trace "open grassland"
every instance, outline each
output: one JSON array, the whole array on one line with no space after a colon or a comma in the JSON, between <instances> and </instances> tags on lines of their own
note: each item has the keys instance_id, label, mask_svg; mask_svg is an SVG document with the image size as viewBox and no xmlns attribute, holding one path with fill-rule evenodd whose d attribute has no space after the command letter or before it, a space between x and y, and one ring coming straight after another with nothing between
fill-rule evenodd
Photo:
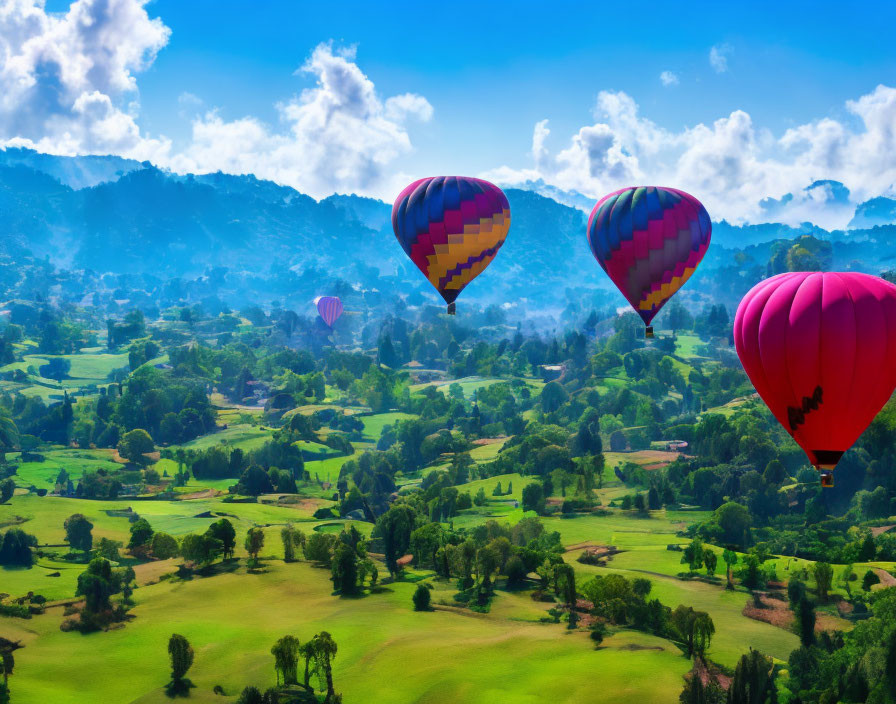
<instances>
[{"instance_id":1,"label":"open grassland","mask_svg":"<svg viewBox=\"0 0 896 704\"><path fill-rule=\"evenodd\" d=\"M364 415L360 419L364 427L363 433L366 439L375 443L381 437L383 429L387 425L394 425L397 421L411 419L417 417L412 414L397 412Z\"/></svg>"},{"instance_id":2,"label":"open grassland","mask_svg":"<svg viewBox=\"0 0 896 704\"><path fill-rule=\"evenodd\" d=\"M40 452L45 458L45 462L22 462L17 465L17 474L13 477L19 487L27 488L32 485L52 491L57 477L63 468L67 471L73 483L77 484L79 478L87 471L95 471L102 468L111 471L121 468L121 465L113 460L114 451L106 449L61 449Z\"/></svg>"},{"instance_id":3,"label":"open grassland","mask_svg":"<svg viewBox=\"0 0 896 704\"><path fill-rule=\"evenodd\" d=\"M231 448L238 448L247 451L259 448L270 438L271 434L269 429L247 424L237 424L207 435L192 440L179 446L185 449L200 450L206 450L213 446L221 444L226 445ZM171 447L176 449L176 445Z\"/></svg>"},{"instance_id":4,"label":"open grassland","mask_svg":"<svg viewBox=\"0 0 896 704\"><path fill-rule=\"evenodd\" d=\"M669 641L623 630L595 650L584 632L568 634L562 625L536 623L531 605L529 620L509 619L519 595L500 595L488 616L450 610L416 613L411 608L412 583L389 584L379 593L358 600L333 597L327 572L304 563L269 562L261 574L246 574L244 570L186 582L166 581L137 589L133 620L123 629L85 636L59 631L60 610L29 621L7 620L6 636L22 640L26 647L16 653L15 695L23 701L51 701L63 704L87 701L160 703L169 701L162 688L169 678L166 643L173 630L188 637L197 654L189 676L196 685L189 698L197 702L229 701L248 683L264 688L275 684L270 647L278 637L291 632L303 640L324 629L332 633L340 648L334 663L334 679L347 702L521 702L535 704L549 691L553 702L582 702L594 698L594 673L600 673L601 702L676 702L683 675L691 665ZM225 699L211 692L217 684L231 697Z\"/></svg>"}]
</instances>

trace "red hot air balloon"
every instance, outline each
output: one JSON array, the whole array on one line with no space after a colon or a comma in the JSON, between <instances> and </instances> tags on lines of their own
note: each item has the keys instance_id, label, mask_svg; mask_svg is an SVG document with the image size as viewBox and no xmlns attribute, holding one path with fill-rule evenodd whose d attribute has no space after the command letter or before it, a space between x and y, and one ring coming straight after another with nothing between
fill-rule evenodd
<instances>
[{"instance_id":1,"label":"red hot air balloon","mask_svg":"<svg viewBox=\"0 0 896 704\"><path fill-rule=\"evenodd\" d=\"M333 325L343 312L343 305L339 297L323 296L315 299L318 312L320 316L331 329Z\"/></svg>"},{"instance_id":2,"label":"red hot air balloon","mask_svg":"<svg viewBox=\"0 0 896 704\"><path fill-rule=\"evenodd\" d=\"M696 198L680 190L658 187L629 187L607 195L596 204L589 218L587 232L589 244L597 261L646 324L646 337L653 337L652 320L662 307L687 281L701 261L710 243L711 223L708 213Z\"/></svg>"},{"instance_id":3,"label":"red hot air balloon","mask_svg":"<svg viewBox=\"0 0 896 704\"><path fill-rule=\"evenodd\" d=\"M397 197L392 210L392 222L395 235L405 252L448 304L447 313L455 314L455 300L463 289L490 264L505 241L510 225L510 208L506 197L499 187L477 178L440 176L421 179L407 186Z\"/></svg>"},{"instance_id":4,"label":"red hot air balloon","mask_svg":"<svg viewBox=\"0 0 896 704\"><path fill-rule=\"evenodd\" d=\"M777 275L758 284L742 299L735 318L734 337L737 353L750 380L773 414L804 450L812 464L821 472L822 486L833 486L833 468L875 417L896 388L896 286L879 278L859 273L815 273L797 272Z\"/></svg>"}]
</instances>

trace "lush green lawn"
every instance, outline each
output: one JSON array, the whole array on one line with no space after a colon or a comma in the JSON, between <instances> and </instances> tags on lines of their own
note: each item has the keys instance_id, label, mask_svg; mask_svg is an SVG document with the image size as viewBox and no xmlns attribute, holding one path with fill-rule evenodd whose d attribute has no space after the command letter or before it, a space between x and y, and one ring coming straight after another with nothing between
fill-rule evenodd
<instances>
[{"instance_id":1,"label":"lush green lawn","mask_svg":"<svg viewBox=\"0 0 896 704\"><path fill-rule=\"evenodd\" d=\"M81 475L86 471L93 471L102 468L112 471L120 468L121 464L112 461L112 450L66 449L40 452L46 458L44 462L25 462L17 465L17 473L14 477L17 486L25 488L32 485L52 491L57 477L63 468L67 471L72 480L76 484Z\"/></svg>"},{"instance_id":2,"label":"lush green lawn","mask_svg":"<svg viewBox=\"0 0 896 704\"><path fill-rule=\"evenodd\" d=\"M697 347L705 344L697 335L691 335L679 334L676 339L676 354L686 359L698 357L696 350Z\"/></svg>"},{"instance_id":3,"label":"lush green lawn","mask_svg":"<svg viewBox=\"0 0 896 704\"><path fill-rule=\"evenodd\" d=\"M362 416L360 419L364 426L364 436L374 443L380 439L383 429L387 425L394 425L396 421L414 418L417 417L409 413L396 412L391 412Z\"/></svg>"},{"instance_id":4,"label":"lush green lawn","mask_svg":"<svg viewBox=\"0 0 896 704\"><path fill-rule=\"evenodd\" d=\"M259 426L244 424L230 425L225 429L192 440L182 445L184 449L205 450L220 443L232 448L239 448L245 451L261 448L271 435L270 429L263 429Z\"/></svg>"},{"instance_id":5,"label":"lush green lawn","mask_svg":"<svg viewBox=\"0 0 896 704\"><path fill-rule=\"evenodd\" d=\"M89 701L159 703L168 702L162 688L169 678L166 645L172 631L186 635L196 652L189 676L196 685L189 698L197 702L230 701L211 692L219 684L231 698L249 683L264 688L274 685L273 660L269 651L276 639L290 632L303 640L322 630L330 631L340 648L334 663L334 679L346 702L441 703L452 701L482 704L510 701L536 704L549 692L551 702L586 702L594 699L595 673L599 673L601 702L676 702L689 661L668 641L629 631L618 632L596 651L584 632L568 634L563 626L509 618L523 595L501 595L488 616L440 611L419 614L411 609L412 583L388 584L382 593L351 601L332 596L328 572L300 563L269 562L262 574L231 573L184 582L167 581L137 589L133 620L122 629L85 636L59 631L60 610L28 621L5 619L4 636L24 641L25 647L17 652L13 696L20 701L51 701L61 704Z\"/></svg>"},{"instance_id":6,"label":"lush green lawn","mask_svg":"<svg viewBox=\"0 0 896 704\"><path fill-rule=\"evenodd\" d=\"M482 488L490 502L498 503L502 501L514 500L521 501L523 488L537 479L530 477L525 477L517 473L499 475L470 482L459 487L459 491L475 496L481 487ZM498 497L491 495L498 483L501 483L502 491L506 492L509 484L512 484L512 493Z\"/></svg>"}]
</instances>

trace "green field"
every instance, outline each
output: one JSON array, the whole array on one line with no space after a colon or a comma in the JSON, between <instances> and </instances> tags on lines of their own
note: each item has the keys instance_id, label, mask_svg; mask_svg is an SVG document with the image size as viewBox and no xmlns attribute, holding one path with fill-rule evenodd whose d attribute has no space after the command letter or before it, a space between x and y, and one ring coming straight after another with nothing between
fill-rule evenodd
<instances>
[{"instance_id":1,"label":"green field","mask_svg":"<svg viewBox=\"0 0 896 704\"><path fill-rule=\"evenodd\" d=\"M67 449L40 452L45 458L45 462L26 462L17 464L17 473L14 478L18 487L26 488L31 485L52 491L55 485L55 481L61 469L65 468L75 485L82 474L86 471L93 471L102 468L112 471L122 466L112 460L113 454L111 450Z\"/></svg>"},{"instance_id":2,"label":"green field","mask_svg":"<svg viewBox=\"0 0 896 704\"><path fill-rule=\"evenodd\" d=\"M166 643L173 629L188 637L197 654L190 676L196 686L189 699L200 702L223 701L211 691L218 684L232 697L249 683L263 688L275 684L270 647L279 636L291 633L304 640L322 629L331 632L340 646L333 673L345 701L356 702L541 702L543 692L552 691L551 701L578 703L593 695L593 673L599 671L604 702L674 702L689 661L668 641L623 630L595 650L584 632L568 635L562 625L506 618L513 604L497 605L490 614L479 618L443 610L418 614L410 608L411 583L388 584L381 593L349 601L332 596L327 572L302 563L287 565L273 561L263 574L232 573L188 582L163 582L137 589L133 620L123 629L86 636L59 631L60 610L29 621L6 621L5 636L22 640L27 646L16 653L15 696L22 701L53 701L62 704L88 701L161 703L169 701L161 688L168 679ZM104 677L95 677L96 649L102 649ZM498 600L516 601L526 597L503 594ZM233 608L221 608L237 595Z\"/></svg>"},{"instance_id":3,"label":"green field","mask_svg":"<svg viewBox=\"0 0 896 704\"><path fill-rule=\"evenodd\" d=\"M260 448L270 438L271 432L259 426L258 427L246 424L235 424L211 434L200 437L181 445L184 449L205 450L216 445L223 444L231 448L239 448L245 451Z\"/></svg>"}]
</instances>

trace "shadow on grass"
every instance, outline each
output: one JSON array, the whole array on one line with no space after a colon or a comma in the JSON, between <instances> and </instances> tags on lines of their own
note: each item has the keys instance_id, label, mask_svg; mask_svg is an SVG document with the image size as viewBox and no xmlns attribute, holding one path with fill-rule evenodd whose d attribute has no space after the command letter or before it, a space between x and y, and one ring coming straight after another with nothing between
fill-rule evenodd
<instances>
[{"instance_id":1,"label":"shadow on grass","mask_svg":"<svg viewBox=\"0 0 896 704\"><path fill-rule=\"evenodd\" d=\"M184 697L189 697L190 689L196 686L188 679L181 679L179 680L174 680L168 683L165 688L165 695L170 698Z\"/></svg>"}]
</instances>

